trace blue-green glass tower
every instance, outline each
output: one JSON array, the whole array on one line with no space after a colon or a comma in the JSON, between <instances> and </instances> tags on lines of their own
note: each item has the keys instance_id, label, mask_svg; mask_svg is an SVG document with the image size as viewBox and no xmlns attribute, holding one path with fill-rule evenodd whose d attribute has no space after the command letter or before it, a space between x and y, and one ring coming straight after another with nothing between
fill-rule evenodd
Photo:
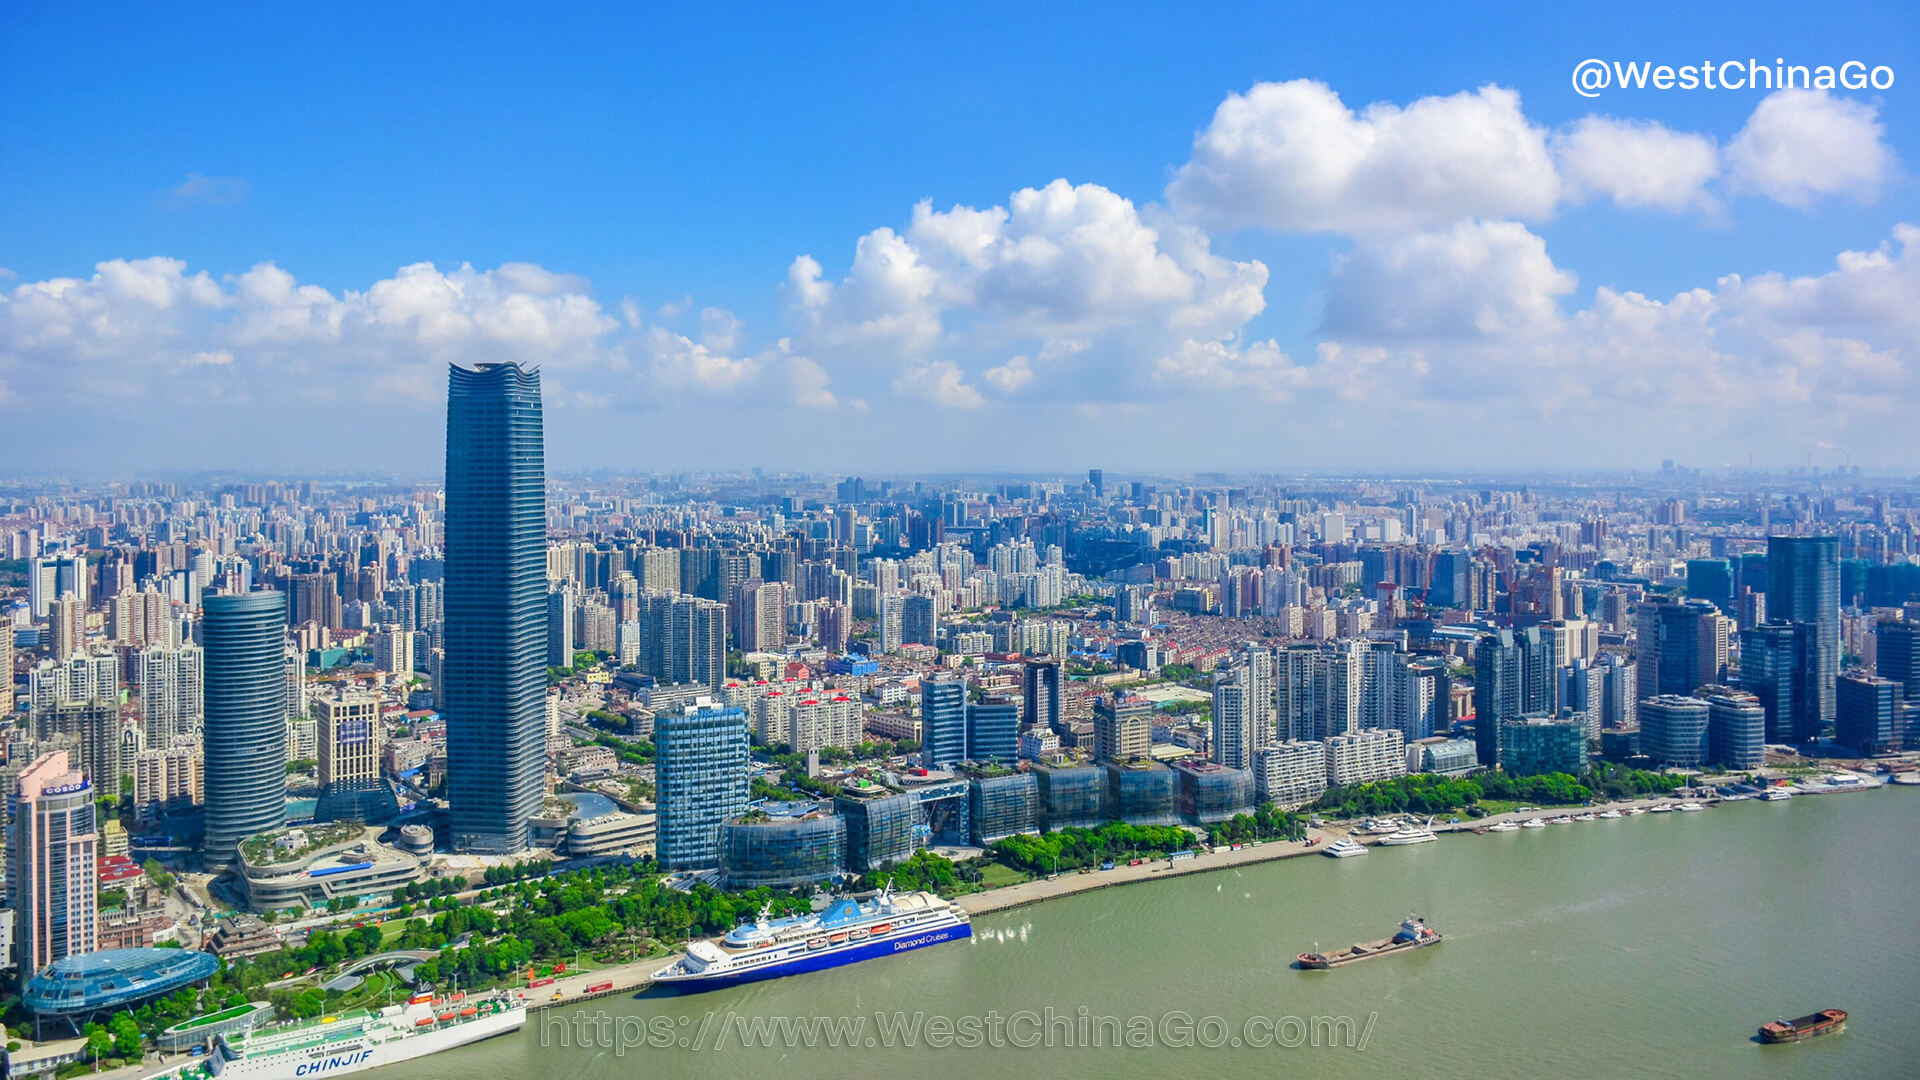
<instances>
[{"instance_id":1,"label":"blue-green glass tower","mask_svg":"<svg viewBox=\"0 0 1920 1080\"><path fill-rule=\"evenodd\" d=\"M268 591L205 597L201 629L203 648L205 830L203 848L209 860L220 864L232 858L242 839L283 827L286 819L286 744L287 736L286 601L283 593Z\"/></svg>"},{"instance_id":2,"label":"blue-green glass tower","mask_svg":"<svg viewBox=\"0 0 1920 1080\"><path fill-rule=\"evenodd\" d=\"M528 823L543 800L545 661L548 639L545 565L543 421L539 374L514 362L450 368L447 434L445 560L443 611L445 649L441 708L448 721L448 780L452 841L457 850L509 854L527 847Z\"/></svg>"},{"instance_id":3,"label":"blue-green glass tower","mask_svg":"<svg viewBox=\"0 0 1920 1080\"><path fill-rule=\"evenodd\" d=\"M1814 738L1834 722L1836 684L1841 662L1840 621L1839 538L1830 536L1773 536L1768 538L1767 566L1768 578L1766 613L1769 621L1792 625L1801 642L1793 722L1789 732L1796 742Z\"/></svg>"}]
</instances>

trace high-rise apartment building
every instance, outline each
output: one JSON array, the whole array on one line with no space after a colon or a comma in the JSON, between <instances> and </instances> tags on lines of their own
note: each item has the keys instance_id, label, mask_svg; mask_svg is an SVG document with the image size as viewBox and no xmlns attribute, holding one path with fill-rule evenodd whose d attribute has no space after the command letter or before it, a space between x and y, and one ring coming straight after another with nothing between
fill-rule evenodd
<instances>
[{"instance_id":1,"label":"high-rise apartment building","mask_svg":"<svg viewBox=\"0 0 1920 1080\"><path fill-rule=\"evenodd\" d=\"M1551 637L1541 634L1536 627L1519 630L1500 629L1482 637L1476 645L1474 694L1476 747L1481 765L1491 767L1498 763L1500 723L1533 715L1552 715L1556 710L1556 664Z\"/></svg>"},{"instance_id":2,"label":"high-rise apartment building","mask_svg":"<svg viewBox=\"0 0 1920 1080\"><path fill-rule=\"evenodd\" d=\"M459 850L511 854L527 847L528 821L540 808L543 799L545 662L548 655L543 422L539 374L516 363L483 363L474 368L450 367L447 433L443 683L440 704L447 721L447 770L453 844Z\"/></svg>"},{"instance_id":3,"label":"high-rise apartment building","mask_svg":"<svg viewBox=\"0 0 1920 1080\"><path fill-rule=\"evenodd\" d=\"M138 693L146 747L168 747L177 739L197 736L202 726L204 654L200 647L188 644L174 648L156 644L134 653L134 682Z\"/></svg>"},{"instance_id":4,"label":"high-rise apartment building","mask_svg":"<svg viewBox=\"0 0 1920 1080\"><path fill-rule=\"evenodd\" d=\"M208 596L204 601L203 641L204 677L203 735L206 797L204 852L212 862L230 859L241 840L283 826L286 819L286 618L284 597L274 591Z\"/></svg>"}]
</instances>

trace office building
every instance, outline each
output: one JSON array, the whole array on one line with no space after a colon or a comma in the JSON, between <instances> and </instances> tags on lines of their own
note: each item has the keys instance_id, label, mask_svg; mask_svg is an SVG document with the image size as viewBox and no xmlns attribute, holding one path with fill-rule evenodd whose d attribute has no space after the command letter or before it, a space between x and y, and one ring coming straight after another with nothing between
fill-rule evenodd
<instances>
[{"instance_id":1,"label":"office building","mask_svg":"<svg viewBox=\"0 0 1920 1080\"><path fill-rule=\"evenodd\" d=\"M951 675L930 675L921 681L922 747L921 759L924 767L945 769L968 759L967 732L967 693L964 679Z\"/></svg>"},{"instance_id":2,"label":"office building","mask_svg":"<svg viewBox=\"0 0 1920 1080\"><path fill-rule=\"evenodd\" d=\"M1689 598L1711 603L1721 612L1733 610L1733 573L1731 564L1727 559L1707 558L1703 559L1689 559L1686 564L1686 591Z\"/></svg>"},{"instance_id":3,"label":"office building","mask_svg":"<svg viewBox=\"0 0 1920 1080\"><path fill-rule=\"evenodd\" d=\"M1059 734L1065 734L1064 719L1062 713L1062 670L1059 660L1029 658L1023 664L1023 692L1024 696L1023 727L1042 727Z\"/></svg>"},{"instance_id":4,"label":"office building","mask_svg":"<svg viewBox=\"0 0 1920 1080\"><path fill-rule=\"evenodd\" d=\"M546 598L547 641L545 662L548 667L568 668L572 666L575 649L574 635L575 623L574 600L571 587L564 584L549 591Z\"/></svg>"},{"instance_id":5,"label":"office building","mask_svg":"<svg viewBox=\"0 0 1920 1080\"><path fill-rule=\"evenodd\" d=\"M1123 762L1150 756L1152 747L1153 707L1147 699L1122 692L1102 697L1094 704L1094 760L1098 762Z\"/></svg>"},{"instance_id":6,"label":"office building","mask_svg":"<svg viewBox=\"0 0 1920 1080\"><path fill-rule=\"evenodd\" d=\"M1804 634L1793 625L1781 622L1766 622L1741 632L1740 688L1755 695L1761 703L1766 719L1766 739L1774 743L1796 742L1797 717L1802 695L1798 686L1804 670L1801 657Z\"/></svg>"},{"instance_id":7,"label":"office building","mask_svg":"<svg viewBox=\"0 0 1920 1080\"><path fill-rule=\"evenodd\" d=\"M1641 603L1636 616L1636 651L1639 691L1646 696L1691 694L1701 686L1719 684L1723 677L1727 622L1713 605L1704 601L1660 598Z\"/></svg>"},{"instance_id":8,"label":"office building","mask_svg":"<svg viewBox=\"0 0 1920 1080\"><path fill-rule=\"evenodd\" d=\"M1588 741L1585 719L1579 717L1557 720L1541 717L1504 721L1500 729L1502 770L1514 776L1528 776L1552 773L1579 775L1585 772L1588 760Z\"/></svg>"},{"instance_id":9,"label":"office building","mask_svg":"<svg viewBox=\"0 0 1920 1080\"><path fill-rule=\"evenodd\" d=\"M381 774L383 738L379 715L379 701L373 694L349 690L325 694L314 699L313 710L317 726L318 780L323 788L333 785L378 779Z\"/></svg>"},{"instance_id":10,"label":"office building","mask_svg":"<svg viewBox=\"0 0 1920 1080\"><path fill-rule=\"evenodd\" d=\"M1846 672L1838 677L1836 689L1835 741L1862 756L1872 756L1901 749L1902 687L1899 682L1861 672Z\"/></svg>"},{"instance_id":11,"label":"office building","mask_svg":"<svg viewBox=\"0 0 1920 1080\"><path fill-rule=\"evenodd\" d=\"M1701 688L1697 694L1708 702L1709 742L1708 759L1722 768L1733 770L1757 769L1763 765L1767 714L1758 697L1742 690L1717 685Z\"/></svg>"},{"instance_id":12,"label":"office building","mask_svg":"<svg viewBox=\"0 0 1920 1080\"><path fill-rule=\"evenodd\" d=\"M1841 661L1840 625L1839 538L1773 536L1768 538L1766 608L1768 621L1786 623L1795 629L1798 650L1792 722L1785 733L1795 742L1813 739L1834 722L1836 681Z\"/></svg>"},{"instance_id":13,"label":"office building","mask_svg":"<svg viewBox=\"0 0 1920 1080\"><path fill-rule=\"evenodd\" d=\"M1520 630L1500 629L1484 636L1476 643L1474 692L1475 738L1481 765L1489 768L1498 763L1499 724L1531 715L1552 714L1558 707L1555 699L1557 662L1551 636L1541 634L1536 626Z\"/></svg>"},{"instance_id":14,"label":"office building","mask_svg":"<svg viewBox=\"0 0 1920 1080\"><path fill-rule=\"evenodd\" d=\"M966 711L967 760L975 762L1010 764L1017 760L1020 729L1018 701L1007 695L985 695L978 701L967 703Z\"/></svg>"},{"instance_id":15,"label":"office building","mask_svg":"<svg viewBox=\"0 0 1920 1080\"><path fill-rule=\"evenodd\" d=\"M515 363L450 366L447 422L443 674L440 705L447 722L447 779L453 844L458 850L504 854L527 848L529 820L542 806L545 748L543 716L548 643L542 400L538 373Z\"/></svg>"},{"instance_id":16,"label":"office building","mask_svg":"<svg viewBox=\"0 0 1920 1080\"><path fill-rule=\"evenodd\" d=\"M36 973L59 959L91 953L97 948L97 861L100 855L94 801L97 790L72 764L66 751L54 751L35 760L19 776L10 797L6 858L9 905L15 916L14 957L21 973Z\"/></svg>"},{"instance_id":17,"label":"office building","mask_svg":"<svg viewBox=\"0 0 1920 1080\"><path fill-rule=\"evenodd\" d=\"M1904 621L1882 620L1875 628L1876 656L1876 674L1901 684L1905 701L1920 701L1920 623Z\"/></svg>"},{"instance_id":18,"label":"office building","mask_svg":"<svg viewBox=\"0 0 1920 1080\"><path fill-rule=\"evenodd\" d=\"M1639 706L1641 751L1659 765L1692 768L1697 768L1709 763L1709 707L1706 701L1694 696L1661 695L1644 699Z\"/></svg>"},{"instance_id":19,"label":"office building","mask_svg":"<svg viewBox=\"0 0 1920 1080\"><path fill-rule=\"evenodd\" d=\"M286 817L287 706L285 661L285 602L278 592L206 596L202 626L204 673L203 742L204 751L205 821L204 854L216 864L229 860L242 839L283 827Z\"/></svg>"},{"instance_id":20,"label":"office building","mask_svg":"<svg viewBox=\"0 0 1920 1080\"><path fill-rule=\"evenodd\" d=\"M711 869L718 866L720 824L745 813L749 790L749 741L745 712L703 697L694 703L659 713L655 720L655 799L657 810L657 858L666 869Z\"/></svg>"}]
</instances>

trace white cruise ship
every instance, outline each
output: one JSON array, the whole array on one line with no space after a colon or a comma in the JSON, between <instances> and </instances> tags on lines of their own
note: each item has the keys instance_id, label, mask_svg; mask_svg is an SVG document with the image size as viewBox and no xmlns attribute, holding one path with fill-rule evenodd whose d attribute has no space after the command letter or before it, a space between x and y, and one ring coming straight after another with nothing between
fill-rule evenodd
<instances>
[{"instance_id":1,"label":"white cruise ship","mask_svg":"<svg viewBox=\"0 0 1920 1080\"><path fill-rule=\"evenodd\" d=\"M1430 817L1425 827L1411 824L1407 824L1381 839L1379 843L1384 846L1403 846L1431 842L1438 838L1430 830L1432 820Z\"/></svg>"},{"instance_id":2,"label":"white cruise ship","mask_svg":"<svg viewBox=\"0 0 1920 1080\"><path fill-rule=\"evenodd\" d=\"M776 919L764 908L756 921L745 923L719 938L692 942L685 953L654 974L654 982L689 990L703 990L823 969L970 937L970 915L956 904L927 892L894 893L891 887L866 902L844 897L819 913Z\"/></svg>"},{"instance_id":3,"label":"white cruise ship","mask_svg":"<svg viewBox=\"0 0 1920 1080\"><path fill-rule=\"evenodd\" d=\"M154 1074L148 1080L302 1080L343 1075L421 1057L520 1029L526 1021L526 1002L515 994L438 997L420 994L407 1004L372 1010L357 1010L221 1035L208 1055Z\"/></svg>"}]
</instances>

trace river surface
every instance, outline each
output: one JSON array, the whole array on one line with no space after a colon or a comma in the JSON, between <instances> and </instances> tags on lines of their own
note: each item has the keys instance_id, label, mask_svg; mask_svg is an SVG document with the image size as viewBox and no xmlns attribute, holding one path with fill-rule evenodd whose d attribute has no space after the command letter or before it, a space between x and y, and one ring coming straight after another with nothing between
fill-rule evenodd
<instances>
[{"instance_id":1,"label":"river surface","mask_svg":"<svg viewBox=\"0 0 1920 1080\"><path fill-rule=\"evenodd\" d=\"M378 1080L467 1080L479 1076L615 1079L971 1076L975 1078L1401 1076L1454 1078L1920 1076L1920 788L1888 789L1492 834L1455 836L1344 860L1304 857L1087 893L975 919L975 939L828 971L700 995L616 997L535 1013L521 1033L377 1071ZM1413 911L1447 935L1442 945L1328 972L1291 970L1297 952L1384 937ZM1758 1023L1832 1006L1853 1014L1844 1033L1784 1047L1754 1042ZM914 1044L881 1029L875 1013L921 1024ZM816 1015L852 1035L855 1045L830 1046L826 1029L804 1032ZM955 1024L954 1045L932 1046L939 1017ZM743 1023L796 1017L799 1027L750 1031Z\"/></svg>"}]
</instances>

